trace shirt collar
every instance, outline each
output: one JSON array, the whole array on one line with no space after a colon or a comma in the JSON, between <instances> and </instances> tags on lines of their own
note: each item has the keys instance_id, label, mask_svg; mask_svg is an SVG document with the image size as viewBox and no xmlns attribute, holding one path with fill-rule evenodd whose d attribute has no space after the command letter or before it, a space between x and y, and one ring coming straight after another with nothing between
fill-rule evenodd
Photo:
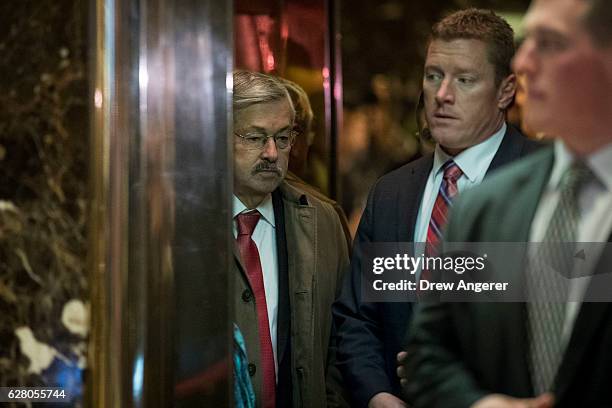
<instances>
[{"instance_id":1,"label":"shirt collar","mask_svg":"<svg viewBox=\"0 0 612 408\"><path fill-rule=\"evenodd\" d=\"M274 209L270 193L256 208L260 213L263 219L273 227L275 227ZM233 207L232 218L234 218L238 215L242 213L252 211L252 209L248 209L236 195L233 195Z\"/></svg>"},{"instance_id":2,"label":"shirt collar","mask_svg":"<svg viewBox=\"0 0 612 408\"><path fill-rule=\"evenodd\" d=\"M586 163L601 183L605 186L608 191L612 191L612 142L597 151L586 157ZM549 187L554 189L558 188L563 176L565 172L572 163L574 159L574 155L566 146L561 139L556 139L554 145L555 159L549 183Z\"/></svg>"},{"instance_id":3,"label":"shirt collar","mask_svg":"<svg viewBox=\"0 0 612 408\"><path fill-rule=\"evenodd\" d=\"M448 160L453 159L460 169L470 182L475 182L485 174L489 167L502 141L507 129L505 121L500 129L491 136L479 144L472 146L453 157L444 151L438 143L435 147L433 168L434 174L437 174Z\"/></svg>"}]
</instances>

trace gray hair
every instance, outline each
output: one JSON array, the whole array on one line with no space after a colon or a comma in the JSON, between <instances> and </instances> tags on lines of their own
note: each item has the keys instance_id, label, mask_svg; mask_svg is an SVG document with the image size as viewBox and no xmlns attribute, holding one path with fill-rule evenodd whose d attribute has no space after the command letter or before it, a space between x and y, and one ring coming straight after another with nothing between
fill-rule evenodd
<instances>
[{"instance_id":1,"label":"gray hair","mask_svg":"<svg viewBox=\"0 0 612 408\"><path fill-rule=\"evenodd\" d=\"M279 78L283 83L287 90L291 98L295 111L295 118L294 129L300 137L306 137L308 146L312 145L314 137L314 133L311 131L312 123L314 116L312 108L307 94L301 86L294 82L284 78Z\"/></svg>"},{"instance_id":2,"label":"gray hair","mask_svg":"<svg viewBox=\"0 0 612 408\"><path fill-rule=\"evenodd\" d=\"M283 83L279 78L266 74L243 70L236 70L233 74L233 110L235 113L247 108L255 104L275 102L286 100L290 105L293 117L295 117L295 110L289 94Z\"/></svg>"}]
</instances>

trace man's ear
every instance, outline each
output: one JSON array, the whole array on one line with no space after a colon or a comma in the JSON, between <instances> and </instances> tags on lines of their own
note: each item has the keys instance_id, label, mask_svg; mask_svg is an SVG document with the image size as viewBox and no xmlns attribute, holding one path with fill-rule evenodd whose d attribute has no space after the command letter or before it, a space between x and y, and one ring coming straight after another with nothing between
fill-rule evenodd
<instances>
[{"instance_id":1,"label":"man's ear","mask_svg":"<svg viewBox=\"0 0 612 408\"><path fill-rule=\"evenodd\" d=\"M498 102L498 108L501 110L506 110L511 104L514 98L516 90L517 85L517 81L516 74L512 73L502 80L499 86L497 98Z\"/></svg>"}]
</instances>

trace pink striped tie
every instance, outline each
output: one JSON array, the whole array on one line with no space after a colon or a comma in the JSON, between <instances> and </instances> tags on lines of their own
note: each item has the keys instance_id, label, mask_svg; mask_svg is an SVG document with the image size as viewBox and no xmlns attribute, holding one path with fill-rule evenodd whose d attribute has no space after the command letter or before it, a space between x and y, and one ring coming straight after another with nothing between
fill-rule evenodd
<instances>
[{"instance_id":1,"label":"pink striped tie","mask_svg":"<svg viewBox=\"0 0 612 408\"><path fill-rule=\"evenodd\" d=\"M442 235L442 231L447 222L447 214L448 210L452 205L452 201L458 192L457 181L463 173L453 160L448 160L443 167L444 172L442 181L432 212L427 233L427 247L434 251L440 240Z\"/></svg>"},{"instance_id":2,"label":"pink striped tie","mask_svg":"<svg viewBox=\"0 0 612 408\"><path fill-rule=\"evenodd\" d=\"M432 257L438 255L438 245L441 239L443 229L447 222L447 213L450 206L452 206L452 200L458 194L457 181L463 173L453 160L449 160L443 166L443 179L432 211L427 233L425 252L425 257ZM420 279L430 281L433 277L433 271L424 268L421 272Z\"/></svg>"}]
</instances>

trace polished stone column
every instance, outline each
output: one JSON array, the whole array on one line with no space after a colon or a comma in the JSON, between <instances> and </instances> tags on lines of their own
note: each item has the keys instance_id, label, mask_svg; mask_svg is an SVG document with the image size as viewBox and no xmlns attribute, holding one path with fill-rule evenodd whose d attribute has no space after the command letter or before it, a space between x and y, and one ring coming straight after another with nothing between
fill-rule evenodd
<instances>
[{"instance_id":1,"label":"polished stone column","mask_svg":"<svg viewBox=\"0 0 612 408\"><path fill-rule=\"evenodd\" d=\"M91 263L93 294L90 401L93 406L108 407L229 406L231 378L231 330L228 265L231 256L230 217L232 174L228 129L231 122L231 3L208 0L95 0L93 14L95 23L92 96L92 186Z\"/></svg>"}]
</instances>

